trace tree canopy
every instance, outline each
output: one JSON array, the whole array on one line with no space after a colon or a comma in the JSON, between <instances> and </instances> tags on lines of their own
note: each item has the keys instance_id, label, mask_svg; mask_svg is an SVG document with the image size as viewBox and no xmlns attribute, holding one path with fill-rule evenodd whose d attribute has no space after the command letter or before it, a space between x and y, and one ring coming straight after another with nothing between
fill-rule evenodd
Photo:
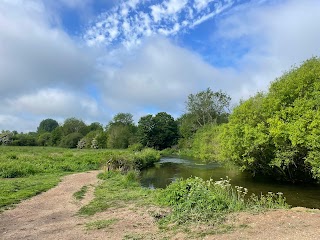
<instances>
[{"instance_id":1,"label":"tree canopy","mask_svg":"<svg viewBox=\"0 0 320 240\"><path fill-rule=\"evenodd\" d=\"M154 116L148 115L141 117L138 123L138 135L140 143L148 147L153 147L157 149L164 149L172 146L176 144L179 136L178 131L178 127L177 123L174 119L170 114L164 112L160 112Z\"/></svg>"},{"instance_id":2,"label":"tree canopy","mask_svg":"<svg viewBox=\"0 0 320 240\"><path fill-rule=\"evenodd\" d=\"M259 93L239 105L233 112L230 117L229 122L224 128L221 139L223 148L224 157L231 160L239 165L244 169L248 170L254 173L261 173L274 176L277 178L292 181L306 181L311 180L311 177L320 178L320 63L320 58L313 58L303 63L299 68L296 67L286 73L281 77L275 80L271 85L268 93Z\"/></svg>"},{"instance_id":3,"label":"tree canopy","mask_svg":"<svg viewBox=\"0 0 320 240\"><path fill-rule=\"evenodd\" d=\"M49 119L42 120L40 123L38 129L37 127L37 132L40 133L51 132L56 128L59 126L58 122L55 120L48 118Z\"/></svg>"}]
</instances>

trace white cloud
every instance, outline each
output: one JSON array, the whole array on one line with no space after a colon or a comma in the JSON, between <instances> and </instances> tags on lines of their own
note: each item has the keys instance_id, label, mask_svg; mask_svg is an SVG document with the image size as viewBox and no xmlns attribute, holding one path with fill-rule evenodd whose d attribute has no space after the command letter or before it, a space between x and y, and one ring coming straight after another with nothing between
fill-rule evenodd
<instances>
[{"instance_id":1,"label":"white cloud","mask_svg":"<svg viewBox=\"0 0 320 240\"><path fill-rule=\"evenodd\" d=\"M293 0L278 3L258 5L254 3L250 3L232 11L226 18L221 19L219 27L219 31L214 33L213 38L220 42L229 43L231 48L236 49L235 43L239 45L245 44L249 49L236 62L236 68L242 70L238 70L238 81L242 82L240 88L241 94L232 94L237 99L242 98L246 98L260 90L266 90L272 80L282 75L284 71L288 70L294 65L299 65L303 61L313 56L320 55L320 33L318 30L318 22L320 22L320 2L316 0L307 0L305 1ZM234 92L234 86L227 86L226 90L230 92Z\"/></svg>"},{"instance_id":2,"label":"white cloud","mask_svg":"<svg viewBox=\"0 0 320 240\"><path fill-rule=\"evenodd\" d=\"M45 13L40 7L26 8L23 2L15 4L12 2L0 5L0 64L0 93L2 97L13 96L22 92L27 92L39 87L48 86L64 85L79 86L85 81L89 79L94 66L94 59L83 47L82 49L67 35L62 30L51 27ZM28 2L26 6L31 5Z\"/></svg>"},{"instance_id":3,"label":"white cloud","mask_svg":"<svg viewBox=\"0 0 320 240\"><path fill-rule=\"evenodd\" d=\"M90 47L103 44L106 46L114 46L121 44L125 46L129 49L134 46L138 45L144 37L148 37L154 35L161 34L165 36L172 36L183 30L192 28L201 23L219 14L228 9L235 4L235 0L199 0L195 2L192 0L166 0L153 5L148 1L121 1L121 4L100 15L91 27L89 27L84 35L84 38ZM106 36L101 42L101 35ZM135 10L130 11L131 7ZM117 30L115 35L115 29Z\"/></svg>"},{"instance_id":4,"label":"white cloud","mask_svg":"<svg viewBox=\"0 0 320 240\"><path fill-rule=\"evenodd\" d=\"M219 71L207 63L198 55L188 50L181 48L165 38L157 37L153 37L142 43L133 55L124 54L119 61L121 62L120 67L116 67L111 69L109 64L105 69L104 94L106 103L112 110L117 111L141 112L145 109L153 109L153 111L168 111L172 113L181 112L184 110L184 104L189 94L202 90L210 86L215 90L220 90L216 86L223 84L222 80L225 75L233 75L226 70Z\"/></svg>"}]
</instances>

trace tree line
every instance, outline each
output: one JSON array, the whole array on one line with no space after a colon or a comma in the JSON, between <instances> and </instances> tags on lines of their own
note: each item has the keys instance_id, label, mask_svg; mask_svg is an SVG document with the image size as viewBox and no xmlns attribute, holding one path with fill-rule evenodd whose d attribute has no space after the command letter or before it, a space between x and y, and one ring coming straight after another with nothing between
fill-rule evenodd
<instances>
[{"instance_id":1,"label":"tree line","mask_svg":"<svg viewBox=\"0 0 320 240\"><path fill-rule=\"evenodd\" d=\"M134 124L132 113L118 113L113 118L105 127L100 123L96 122L86 125L81 119L73 118L67 118L61 125L55 119L45 119L40 122L36 132L22 133L15 131L3 131L0 135L0 144L15 146L52 146L70 148L95 148L124 149L129 147L136 148L150 147L160 150L173 147L178 148L178 146L185 148L195 132L204 125L211 123L218 123L227 121L227 111L231 97L221 91L215 92L208 88L207 90L194 94L190 94L186 103L186 113L176 120L169 114L165 112L160 112L154 115L151 114L141 117L137 124Z\"/></svg>"}]
</instances>

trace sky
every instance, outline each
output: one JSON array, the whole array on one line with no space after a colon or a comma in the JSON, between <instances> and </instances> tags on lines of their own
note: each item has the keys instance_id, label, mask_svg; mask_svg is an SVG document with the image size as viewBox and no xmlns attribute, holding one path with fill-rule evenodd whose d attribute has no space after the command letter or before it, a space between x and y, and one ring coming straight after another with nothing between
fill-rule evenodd
<instances>
[{"instance_id":1,"label":"sky","mask_svg":"<svg viewBox=\"0 0 320 240\"><path fill-rule=\"evenodd\" d=\"M305 60L314 56L320 56L320 0L141 0L0 0L0 130L16 130L20 132L36 131L41 121L48 118L56 119L61 125L66 118L75 117L88 123L99 122L105 126L118 112L132 113L136 122L142 116L164 111L176 118L183 114L188 95L210 88L214 91L221 90L231 96L234 105L260 91L267 91L270 83L294 66L298 66Z\"/></svg>"}]
</instances>

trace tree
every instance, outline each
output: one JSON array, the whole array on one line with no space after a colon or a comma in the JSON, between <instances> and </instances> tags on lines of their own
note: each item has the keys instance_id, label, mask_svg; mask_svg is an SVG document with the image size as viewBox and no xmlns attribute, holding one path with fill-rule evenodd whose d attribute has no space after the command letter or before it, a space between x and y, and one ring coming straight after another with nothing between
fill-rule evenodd
<instances>
[{"instance_id":1,"label":"tree","mask_svg":"<svg viewBox=\"0 0 320 240\"><path fill-rule=\"evenodd\" d=\"M172 146L176 144L179 136L178 131L178 127L177 123L171 115L166 113L167 112L159 112L154 118L154 123L155 129L154 127L155 141L155 145L154 147L161 150Z\"/></svg>"},{"instance_id":2,"label":"tree","mask_svg":"<svg viewBox=\"0 0 320 240\"><path fill-rule=\"evenodd\" d=\"M227 94L220 91L214 93L209 87L204 91L202 91L195 94L190 94L186 103L186 107L187 113L191 114L194 118L196 124L198 128L210 123L219 123L225 121L225 116L229 111L229 107L231 99Z\"/></svg>"},{"instance_id":3,"label":"tree","mask_svg":"<svg viewBox=\"0 0 320 240\"><path fill-rule=\"evenodd\" d=\"M112 119L114 120L110 121L107 127L107 147L110 148L121 149L126 148L131 144L135 142L135 140L136 126L134 126L132 114L128 113L119 113Z\"/></svg>"},{"instance_id":4,"label":"tree","mask_svg":"<svg viewBox=\"0 0 320 240\"><path fill-rule=\"evenodd\" d=\"M39 125L37 129L37 132L40 134L46 132L51 132L60 125L58 123L56 120L50 119L44 119L46 120L42 120Z\"/></svg>"},{"instance_id":5,"label":"tree","mask_svg":"<svg viewBox=\"0 0 320 240\"><path fill-rule=\"evenodd\" d=\"M164 112L161 112L154 116L148 115L140 118L138 125L138 137L141 144L148 147L153 147L157 149L164 149L172 146L177 143L178 137L179 136L178 131L178 126L176 122L171 115Z\"/></svg>"},{"instance_id":6,"label":"tree","mask_svg":"<svg viewBox=\"0 0 320 240\"><path fill-rule=\"evenodd\" d=\"M264 94L260 93L243 102L235 108L229 119L229 123L223 127L221 135L221 141L222 151L224 158L229 159L239 165L242 169L257 173L268 175L279 179L293 182L298 181L310 181L314 178L320 179L320 93L320 58L313 58L306 61L298 68L294 68L273 82L270 87L268 92Z\"/></svg>"},{"instance_id":7,"label":"tree","mask_svg":"<svg viewBox=\"0 0 320 240\"><path fill-rule=\"evenodd\" d=\"M133 116L131 113L118 113L118 114L114 116L113 121L110 123L117 124L121 124L129 126L130 125L134 125Z\"/></svg>"},{"instance_id":8,"label":"tree","mask_svg":"<svg viewBox=\"0 0 320 240\"><path fill-rule=\"evenodd\" d=\"M67 118L64 122L63 126L62 127L62 132L64 136L66 136L72 133L79 133L83 135L83 136L87 134L88 132L88 130L86 124L81 120L74 118Z\"/></svg>"}]
</instances>

